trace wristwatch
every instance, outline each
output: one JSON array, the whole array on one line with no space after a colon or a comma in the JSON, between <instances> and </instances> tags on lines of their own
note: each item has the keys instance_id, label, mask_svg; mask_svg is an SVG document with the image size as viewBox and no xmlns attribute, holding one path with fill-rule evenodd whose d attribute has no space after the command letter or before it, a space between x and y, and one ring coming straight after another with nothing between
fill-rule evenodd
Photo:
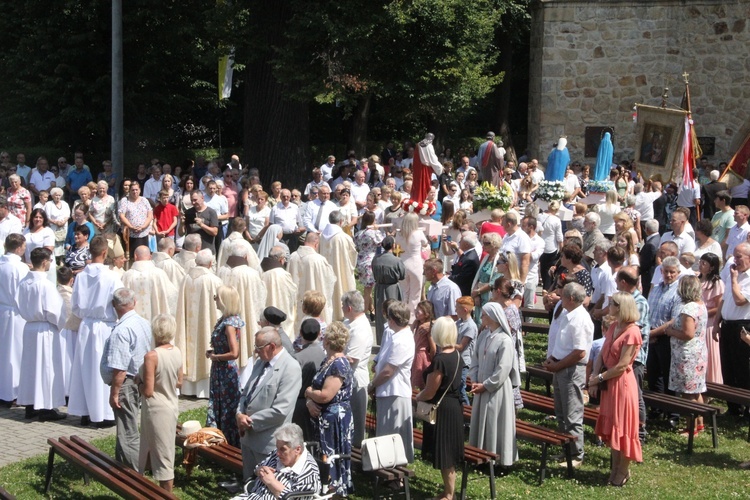
<instances>
[{"instance_id":1,"label":"wristwatch","mask_svg":"<svg viewBox=\"0 0 750 500\"><path fill-rule=\"evenodd\" d=\"M600 384L604 382L603 376L601 372L597 377L598 381Z\"/></svg>"}]
</instances>

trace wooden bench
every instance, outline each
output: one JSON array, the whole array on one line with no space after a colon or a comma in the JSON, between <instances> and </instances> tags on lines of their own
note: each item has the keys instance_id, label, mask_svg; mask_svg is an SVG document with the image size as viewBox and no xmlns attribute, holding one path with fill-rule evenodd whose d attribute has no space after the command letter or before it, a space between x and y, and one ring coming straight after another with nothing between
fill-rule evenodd
<instances>
[{"instance_id":1,"label":"wooden bench","mask_svg":"<svg viewBox=\"0 0 750 500\"><path fill-rule=\"evenodd\" d=\"M521 315L524 320L531 318L535 318L549 320L550 315L548 311L543 308L535 308L523 307L520 311Z\"/></svg>"},{"instance_id":2,"label":"wooden bench","mask_svg":"<svg viewBox=\"0 0 750 500\"><path fill-rule=\"evenodd\" d=\"M522 331L525 333L534 333L548 335L549 333L549 324L538 323L526 322L522 322Z\"/></svg>"},{"instance_id":3,"label":"wooden bench","mask_svg":"<svg viewBox=\"0 0 750 500\"><path fill-rule=\"evenodd\" d=\"M0 487L0 500L15 500L16 497L12 495L6 490L4 488Z\"/></svg>"},{"instance_id":4,"label":"wooden bench","mask_svg":"<svg viewBox=\"0 0 750 500\"><path fill-rule=\"evenodd\" d=\"M695 424L695 419L699 416L703 417L706 422L711 422L713 447L718 448L717 420L718 408L708 405L691 401L671 395L644 390L643 393L643 398L646 405L670 413L675 413L687 417L688 445L687 453L692 453L693 447Z\"/></svg>"},{"instance_id":5,"label":"wooden bench","mask_svg":"<svg viewBox=\"0 0 750 500\"><path fill-rule=\"evenodd\" d=\"M723 384L719 384L706 382L706 391L703 395L713 398L722 400L726 402L738 404L750 407L750 390L730 386ZM749 429L748 439L750 442L750 427Z\"/></svg>"},{"instance_id":6,"label":"wooden bench","mask_svg":"<svg viewBox=\"0 0 750 500\"><path fill-rule=\"evenodd\" d=\"M525 377L525 390L530 391L530 381L532 377L541 378L545 383L547 397L552 395L551 387L554 374L551 372L546 370L540 365L527 365L526 368L527 369Z\"/></svg>"},{"instance_id":7,"label":"wooden bench","mask_svg":"<svg viewBox=\"0 0 750 500\"><path fill-rule=\"evenodd\" d=\"M380 487L381 483L385 483L403 481L403 492L406 500L410 500L410 490L409 481L415 474L414 470L410 469L405 466L399 466L387 469L381 469L370 471L364 471L361 469L362 463L362 453L360 448L352 447L351 460L352 468L358 468L361 472L373 475L375 482L373 493L373 499L378 500L380 497Z\"/></svg>"},{"instance_id":8,"label":"wooden bench","mask_svg":"<svg viewBox=\"0 0 750 500\"><path fill-rule=\"evenodd\" d=\"M63 437L57 439L49 438L47 442L50 446L45 482L45 494L47 494L51 485L55 454L59 455L83 469L85 484L89 485L89 476L94 478L125 499L178 499L175 495L166 491L134 470L121 464L89 443L77 436L73 436L69 438Z\"/></svg>"},{"instance_id":9,"label":"wooden bench","mask_svg":"<svg viewBox=\"0 0 750 500\"><path fill-rule=\"evenodd\" d=\"M521 394L525 408L550 415L555 415L554 400L551 396L546 396L523 390L522 389ZM599 416L599 409L586 406L584 408L584 424L594 427Z\"/></svg>"}]
</instances>

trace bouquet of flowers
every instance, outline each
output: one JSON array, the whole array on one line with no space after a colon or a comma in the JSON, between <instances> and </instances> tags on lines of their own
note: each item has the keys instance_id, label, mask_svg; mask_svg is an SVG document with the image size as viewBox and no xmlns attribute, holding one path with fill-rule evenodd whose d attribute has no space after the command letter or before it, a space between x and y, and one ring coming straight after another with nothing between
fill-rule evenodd
<instances>
[{"instance_id":1,"label":"bouquet of flowers","mask_svg":"<svg viewBox=\"0 0 750 500\"><path fill-rule=\"evenodd\" d=\"M419 215L426 216L430 216L435 213L437 208L435 203L428 201L421 203L411 199L407 199L402 202L401 206L406 212L415 213Z\"/></svg>"},{"instance_id":2,"label":"bouquet of flowers","mask_svg":"<svg viewBox=\"0 0 750 500\"><path fill-rule=\"evenodd\" d=\"M505 211L509 210L513 203L513 195L512 188L509 184L505 183L499 188L484 181L480 186L477 187L474 193L474 197L473 206L475 211L479 211L485 209L491 210L497 208L499 208Z\"/></svg>"},{"instance_id":3,"label":"bouquet of flowers","mask_svg":"<svg viewBox=\"0 0 750 500\"><path fill-rule=\"evenodd\" d=\"M588 193L605 193L611 190L616 190L614 181L606 180L596 181L590 180L588 184Z\"/></svg>"},{"instance_id":4,"label":"bouquet of flowers","mask_svg":"<svg viewBox=\"0 0 750 500\"><path fill-rule=\"evenodd\" d=\"M540 182L539 187L536 192L537 197L548 202L555 200L559 201L563 199L566 193L565 185L563 181L550 181L544 180Z\"/></svg>"}]
</instances>

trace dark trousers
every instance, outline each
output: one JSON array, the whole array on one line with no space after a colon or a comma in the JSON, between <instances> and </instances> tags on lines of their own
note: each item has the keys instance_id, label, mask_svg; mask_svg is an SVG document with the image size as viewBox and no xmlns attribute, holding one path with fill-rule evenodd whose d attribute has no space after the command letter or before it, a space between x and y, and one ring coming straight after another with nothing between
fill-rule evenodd
<instances>
[{"instance_id":1,"label":"dark trousers","mask_svg":"<svg viewBox=\"0 0 750 500\"><path fill-rule=\"evenodd\" d=\"M743 326L750 331L750 321L728 321L724 320L721 325L719 346L722 369L723 382L727 385L740 388L750 389L750 346L743 341L740 336L740 332ZM728 407L731 412L735 413L739 411L739 405L732 403L728 403Z\"/></svg>"},{"instance_id":2,"label":"dark trousers","mask_svg":"<svg viewBox=\"0 0 750 500\"><path fill-rule=\"evenodd\" d=\"M674 394L668 388L671 359L671 347L669 337L663 335L658 337L656 342L649 345L647 364L647 382L649 390L661 393Z\"/></svg>"},{"instance_id":3,"label":"dark trousers","mask_svg":"<svg viewBox=\"0 0 750 500\"><path fill-rule=\"evenodd\" d=\"M289 247L290 253L296 251L299 246L299 233L284 233L281 241Z\"/></svg>"},{"instance_id":4,"label":"dark trousers","mask_svg":"<svg viewBox=\"0 0 750 500\"><path fill-rule=\"evenodd\" d=\"M136 248L140 246L144 246L148 247L148 236L143 237L129 237L129 246L130 244L129 252L130 262L132 263L134 260L134 253Z\"/></svg>"},{"instance_id":5,"label":"dark trousers","mask_svg":"<svg viewBox=\"0 0 750 500\"><path fill-rule=\"evenodd\" d=\"M539 263L539 271L542 277L543 290L549 290L551 283L552 285L553 279L551 275L550 277L549 270L559 258L559 250L551 253L544 253L540 256Z\"/></svg>"},{"instance_id":6,"label":"dark trousers","mask_svg":"<svg viewBox=\"0 0 750 500\"><path fill-rule=\"evenodd\" d=\"M643 382L646 368L643 364L633 362L633 372L635 376L638 389L639 405L639 423L643 426L645 426L647 415L645 403L643 397Z\"/></svg>"}]
</instances>

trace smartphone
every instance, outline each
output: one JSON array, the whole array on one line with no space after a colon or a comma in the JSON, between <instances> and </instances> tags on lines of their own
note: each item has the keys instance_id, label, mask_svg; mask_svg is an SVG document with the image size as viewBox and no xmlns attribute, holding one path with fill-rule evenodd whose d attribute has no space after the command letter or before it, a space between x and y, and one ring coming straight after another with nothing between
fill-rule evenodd
<instances>
[{"instance_id":1,"label":"smartphone","mask_svg":"<svg viewBox=\"0 0 750 500\"><path fill-rule=\"evenodd\" d=\"M452 241L452 237L449 235L448 234L445 238L445 239L447 242L451 242Z\"/></svg>"}]
</instances>

